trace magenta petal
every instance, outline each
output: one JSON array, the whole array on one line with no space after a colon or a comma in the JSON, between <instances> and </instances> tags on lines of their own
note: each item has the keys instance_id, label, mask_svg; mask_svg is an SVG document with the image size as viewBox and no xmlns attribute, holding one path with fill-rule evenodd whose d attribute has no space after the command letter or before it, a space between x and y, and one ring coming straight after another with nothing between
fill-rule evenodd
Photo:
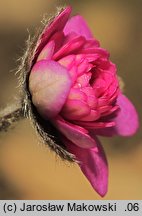
<instances>
[{"instance_id":1,"label":"magenta petal","mask_svg":"<svg viewBox=\"0 0 142 216\"><path fill-rule=\"evenodd\" d=\"M91 114L90 113L90 109L87 103L83 101L76 99L68 99L66 102L65 106L63 108L61 114L62 112L62 116L69 120L76 120L81 119L87 115Z\"/></svg>"},{"instance_id":2,"label":"magenta petal","mask_svg":"<svg viewBox=\"0 0 142 216\"><path fill-rule=\"evenodd\" d=\"M71 13L71 7L69 7L71 6L67 7L57 16L55 18L47 28L47 32L44 32L45 34L47 33L49 36L55 32L63 30L63 29L65 25L68 20Z\"/></svg>"},{"instance_id":3,"label":"magenta petal","mask_svg":"<svg viewBox=\"0 0 142 216\"><path fill-rule=\"evenodd\" d=\"M82 148L89 148L97 146L95 141L88 133L88 131L81 127L70 123L64 120L60 117L58 116L57 118L52 120L52 122L57 129L68 139L78 146Z\"/></svg>"},{"instance_id":4,"label":"magenta petal","mask_svg":"<svg viewBox=\"0 0 142 216\"><path fill-rule=\"evenodd\" d=\"M52 118L58 114L62 108L65 102L70 90L71 84L71 80L67 70L62 66L58 63L53 61L42 60L38 62L37 62L32 69L29 79L29 86L32 97L32 101L41 115L46 118Z\"/></svg>"},{"instance_id":5,"label":"magenta petal","mask_svg":"<svg viewBox=\"0 0 142 216\"><path fill-rule=\"evenodd\" d=\"M59 49L57 53L54 54L53 59L56 60L64 57L80 50L84 44L85 40L84 37L80 36L78 37L73 38L73 39L62 46L61 49Z\"/></svg>"},{"instance_id":6,"label":"magenta petal","mask_svg":"<svg viewBox=\"0 0 142 216\"><path fill-rule=\"evenodd\" d=\"M117 135L115 129L115 127L111 127L109 128L94 129L91 129L90 132L94 133L96 135L110 137L116 135Z\"/></svg>"},{"instance_id":7,"label":"magenta petal","mask_svg":"<svg viewBox=\"0 0 142 216\"><path fill-rule=\"evenodd\" d=\"M66 7L60 14L56 16L50 24L46 26L38 42L39 46L37 48L36 53L39 54L43 48L47 43L50 37L55 33L59 31L62 31L66 23L69 18L71 11L71 7Z\"/></svg>"},{"instance_id":8,"label":"magenta petal","mask_svg":"<svg viewBox=\"0 0 142 216\"><path fill-rule=\"evenodd\" d=\"M134 134L137 130L139 125L138 116L135 108L128 98L125 96L121 94L118 96L117 103L120 108L120 112L119 112L117 117L114 120L114 121L116 124L115 129L117 133L118 134L124 136L130 136Z\"/></svg>"},{"instance_id":9,"label":"magenta petal","mask_svg":"<svg viewBox=\"0 0 142 216\"><path fill-rule=\"evenodd\" d=\"M108 166L104 151L98 139L96 139L97 147L98 151L96 151L96 148L86 149L81 148L77 146L70 142L66 141L65 142L66 147L69 152L75 155L76 159L80 162L79 165L82 171L89 181L94 189L95 189L97 193L103 197L107 192L108 182Z\"/></svg>"},{"instance_id":10,"label":"magenta petal","mask_svg":"<svg viewBox=\"0 0 142 216\"><path fill-rule=\"evenodd\" d=\"M52 58L54 52L55 46L55 42L54 41L50 41L43 49L39 55L37 59L37 61L44 60L44 59L49 60Z\"/></svg>"},{"instance_id":11,"label":"magenta petal","mask_svg":"<svg viewBox=\"0 0 142 216\"><path fill-rule=\"evenodd\" d=\"M74 16L68 20L64 28L64 32L66 36L67 35L71 33L71 32L75 32L77 34L81 36L83 36L87 39L89 39L93 38L92 34L85 21L80 15L76 15L78 16Z\"/></svg>"},{"instance_id":12,"label":"magenta petal","mask_svg":"<svg viewBox=\"0 0 142 216\"><path fill-rule=\"evenodd\" d=\"M94 134L105 136L121 135L122 136L132 136L137 130L139 126L139 122L137 113L135 108L128 98L125 96L121 94L118 96L117 103L117 104L120 108L120 110L117 116L113 119L112 120L115 124L115 126L113 127L100 129L94 130Z\"/></svg>"}]
</instances>

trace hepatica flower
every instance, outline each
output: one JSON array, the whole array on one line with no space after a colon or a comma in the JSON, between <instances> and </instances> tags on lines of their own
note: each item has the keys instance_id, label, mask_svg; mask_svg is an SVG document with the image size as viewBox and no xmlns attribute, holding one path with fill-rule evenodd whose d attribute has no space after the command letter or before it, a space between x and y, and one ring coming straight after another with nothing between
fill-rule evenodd
<instances>
[{"instance_id":1,"label":"hepatica flower","mask_svg":"<svg viewBox=\"0 0 142 216\"><path fill-rule=\"evenodd\" d=\"M71 8L67 7L59 12L59 14L45 27L32 48L32 54L28 59L28 72L25 79L27 83L25 87L28 91L27 98L29 102L24 102L37 125L37 129L41 136L48 142L49 146L65 159L72 161L76 161L94 189L102 196L106 195L108 182L108 166L104 151L96 135L108 136L119 135L126 136L133 135L136 131L138 127L138 119L136 111L132 104L122 92L120 88L115 65L109 59L109 52L100 47L100 43L95 39L83 18L79 15L70 18Z\"/></svg>"}]
</instances>

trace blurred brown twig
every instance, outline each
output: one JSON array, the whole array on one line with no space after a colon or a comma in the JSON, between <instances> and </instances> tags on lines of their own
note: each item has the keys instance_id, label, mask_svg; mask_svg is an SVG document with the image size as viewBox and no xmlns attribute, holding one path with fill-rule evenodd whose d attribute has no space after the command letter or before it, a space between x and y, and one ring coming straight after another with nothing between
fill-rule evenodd
<instances>
[{"instance_id":1,"label":"blurred brown twig","mask_svg":"<svg viewBox=\"0 0 142 216\"><path fill-rule=\"evenodd\" d=\"M16 104L9 106L4 109L1 111L0 112L0 132L5 131L7 131L13 124L14 123L23 118L24 118L23 109L22 111L22 106L20 104L16 105L18 104L14 105Z\"/></svg>"}]
</instances>

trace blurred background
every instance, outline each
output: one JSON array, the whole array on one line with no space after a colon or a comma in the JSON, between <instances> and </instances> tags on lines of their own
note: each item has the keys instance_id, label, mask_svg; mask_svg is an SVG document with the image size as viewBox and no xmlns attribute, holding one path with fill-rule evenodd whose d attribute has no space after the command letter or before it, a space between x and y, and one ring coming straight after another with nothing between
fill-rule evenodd
<instances>
[{"instance_id":1,"label":"blurred background","mask_svg":"<svg viewBox=\"0 0 142 216\"><path fill-rule=\"evenodd\" d=\"M25 41L28 37L28 29L32 34L35 28L40 26L42 18L45 13L49 15L56 11L56 6L72 4L73 10L73 14L79 13L86 19L92 31L97 39L101 42L101 46L109 50L111 54L111 60L117 64L118 69L118 73L123 79L125 83L125 93L135 105L139 113L139 117L142 117L142 60L142 27L141 23L142 17L142 1L138 0L131 0L127 1L119 0L84 0L80 1L74 0L67 1L57 0L27 0L23 1L15 0L0 1L0 110L8 104L13 102L18 91L17 84L17 77L14 75L17 64L17 59L22 55L25 45ZM77 166L62 161L52 152L46 147L41 144L37 138L34 130L28 120L23 120L18 123L15 128L8 132L0 134L0 199L96 199L101 199L93 190L90 185ZM137 134L130 138L117 137L117 138L102 139L103 144L108 158L109 166L109 187L108 192L104 199L142 199L142 131L139 130Z\"/></svg>"}]
</instances>

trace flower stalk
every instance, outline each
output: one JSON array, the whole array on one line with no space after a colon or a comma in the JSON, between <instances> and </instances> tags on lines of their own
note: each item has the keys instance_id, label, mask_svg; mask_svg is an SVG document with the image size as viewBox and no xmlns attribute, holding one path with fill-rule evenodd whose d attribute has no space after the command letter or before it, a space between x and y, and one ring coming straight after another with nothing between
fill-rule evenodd
<instances>
[{"instance_id":1,"label":"flower stalk","mask_svg":"<svg viewBox=\"0 0 142 216\"><path fill-rule=\"evenodd\" d=\"M20 120L24 118L24 113L22 107L22 105L21 104L17 105L13 104L14 105L11 105L5 108L1 111L0 112L0 132L6 131L5 132L10 128L13 127L13 124Z\"/></svg>"}]
</instances>

